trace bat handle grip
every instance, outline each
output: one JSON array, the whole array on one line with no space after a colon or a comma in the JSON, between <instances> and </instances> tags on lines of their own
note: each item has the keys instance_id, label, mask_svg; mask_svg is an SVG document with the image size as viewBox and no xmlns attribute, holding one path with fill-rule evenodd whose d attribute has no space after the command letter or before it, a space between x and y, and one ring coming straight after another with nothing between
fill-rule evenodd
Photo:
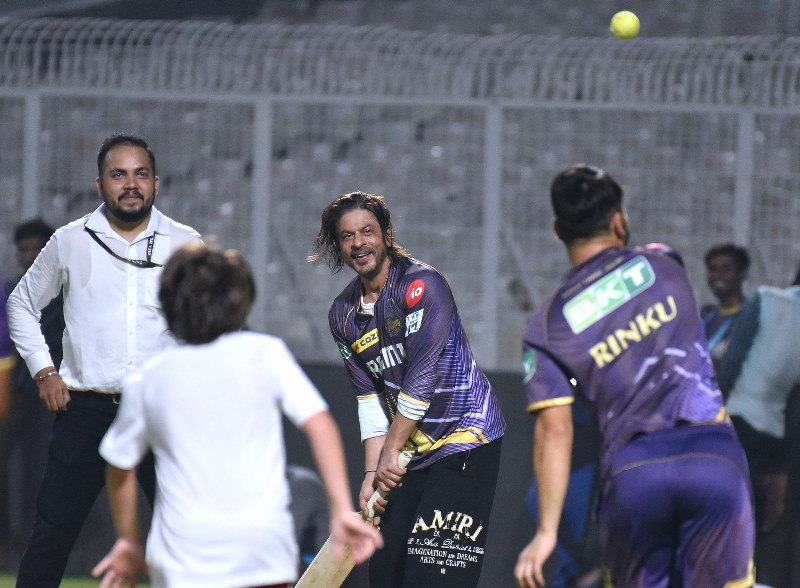
<instances>
[{"instance_id":1,"label":"bat handle grip","mask_svg":"<svg viewBox=\"0 0 800 588\"><path fill-rule=\"evenodd\" d=\"M369 520L375 517L374 505L377 500L381 498L385 498L388 493L378 489L376 489L370 498L367 504L367 519ZM405 468L410 462L413 456L412 452L407 450L403 450L398 457L398 465Z\"/></svg>"}]
</instances>

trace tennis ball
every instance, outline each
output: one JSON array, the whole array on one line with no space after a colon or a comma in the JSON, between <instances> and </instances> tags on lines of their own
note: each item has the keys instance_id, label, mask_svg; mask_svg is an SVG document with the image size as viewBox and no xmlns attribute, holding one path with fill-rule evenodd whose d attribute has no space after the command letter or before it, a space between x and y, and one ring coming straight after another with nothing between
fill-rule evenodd
<instances>
[{"instance_id":1,"label":"tennis ball","mask_svg":"<svg viewBox=\"0 0 800 588\"><path fill-rule=\"evenodd\" d=\"M640 30L640 22L638 18L633 12L627 11L619 11L611 18L610 29L613 34L620 39L628 40L636 37Z\"/></svg>"}]
</instances>

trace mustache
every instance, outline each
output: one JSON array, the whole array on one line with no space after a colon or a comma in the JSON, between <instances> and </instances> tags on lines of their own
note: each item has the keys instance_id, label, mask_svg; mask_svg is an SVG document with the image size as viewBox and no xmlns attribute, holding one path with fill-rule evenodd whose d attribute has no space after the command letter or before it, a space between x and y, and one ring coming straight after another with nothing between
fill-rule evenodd
<instances>
[{"instance_id":1,"label":"mustache","mask_svg":"<svg viewBox=\"0 0 800 588\"><path fill-rule=\"evenodd\" d=\"M120 195L121 199L122 197L131 196L135 196L140 199L144 200L144 196L139 191L134 189L135 190L131 190L125 191Z\"/></svg>"}]
</instances>

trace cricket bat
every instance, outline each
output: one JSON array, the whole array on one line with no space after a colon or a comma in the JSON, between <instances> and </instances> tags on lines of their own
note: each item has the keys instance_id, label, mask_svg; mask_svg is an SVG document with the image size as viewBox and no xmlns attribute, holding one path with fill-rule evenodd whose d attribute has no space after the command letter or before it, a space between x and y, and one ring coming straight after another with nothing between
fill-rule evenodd
<instances>
[{"instance_id":1,"label":"cricket bat","mask_svg":"<svg viewBox=\"0 0 800 588\"><path fill-rule=\"evenodd\" d=\"M329 537L296 584L294 588L339 588L355 565L349 549L345 548L344 556L340 561L335 557L332 543ZM371 524L371 519L375 516L374 505L378 499L385 498L386 494L378 489L373 494L367 504L367 512L360 515L366 522ZM398 458L398 464L402 467L407 467L413 455L410 451L402 451Z\"/></svg>"}]
</instances>

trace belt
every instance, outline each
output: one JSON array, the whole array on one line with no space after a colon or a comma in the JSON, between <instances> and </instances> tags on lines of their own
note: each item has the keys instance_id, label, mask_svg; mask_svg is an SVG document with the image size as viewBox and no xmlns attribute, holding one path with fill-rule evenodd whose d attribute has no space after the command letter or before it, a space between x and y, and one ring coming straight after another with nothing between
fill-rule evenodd
<instances>
[{"instance_id":1,"label":"belt","mask_svg":"<svg viewBox=\"0 0 800 588\"><path fill-rule=\"evenodd\" d=\"M115 404L120 404L121 400L121 393L109 393L99 392L88 390L70 390L70 394L77 394L83 396L109 400Z\"/></svg>"}]
</instances>

